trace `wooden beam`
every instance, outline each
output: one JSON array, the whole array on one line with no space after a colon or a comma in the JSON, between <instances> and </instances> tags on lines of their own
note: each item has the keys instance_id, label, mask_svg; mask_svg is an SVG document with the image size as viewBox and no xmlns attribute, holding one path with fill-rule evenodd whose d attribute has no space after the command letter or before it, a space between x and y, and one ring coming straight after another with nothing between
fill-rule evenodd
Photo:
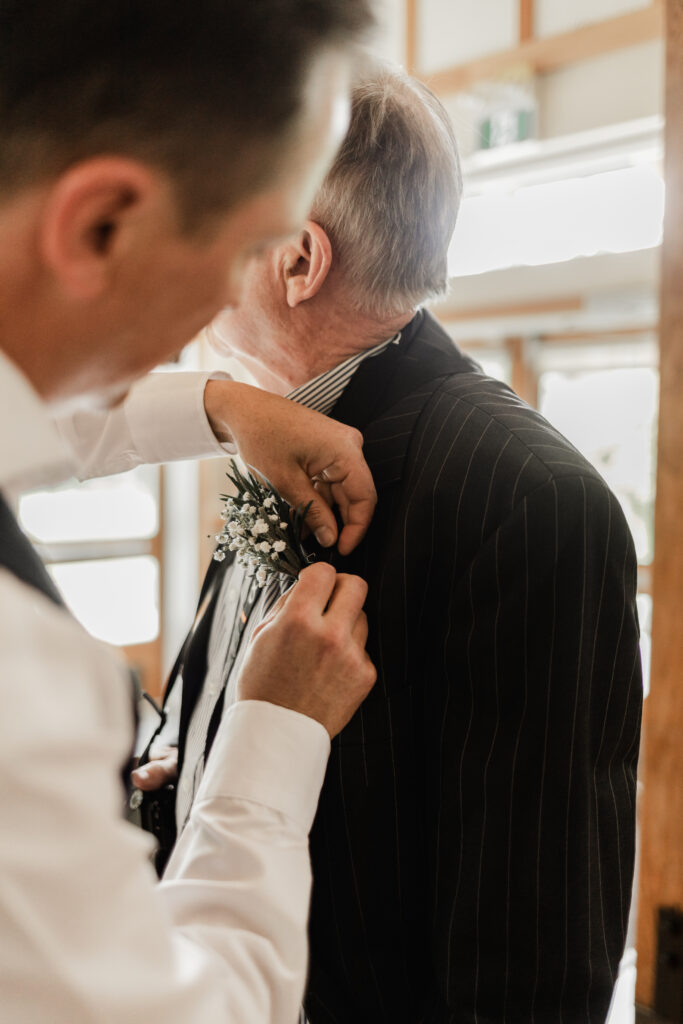
<instances>
[{"instance_id":1,"label":"wooden beam","mask_svg":"<svg viewBox=\"0 0 683 1024\"><path fill-rule=\"evenodd\" d=\"M418 40L418 11L419 0L406 0L406 69L409 74L416 74L417 60L418 56L417 52Z\"/></svg>"},{"instance_id":2,"label":"wooden beam","mask_svg":"<svg viewBox=\"0 0 683 1024\"><path fill-rule=\"evenodd\" d=\"M655 0L651 6L592 25L585 26L570 32L543 39L531 38L516 48L488 56L429 75L420 75L436 94L445 95L464 90L481 80L500 78L522 66L529 67L534 73L545 74L575 63L593 58L662 36L664 29L664 10L662 0Z\"/></svg>"},{"instance_id":3,"label":"wooden beam","mask_svg":"<svg viewBox=\"0 0 683 1024\"><path fill-rule=\"evenodd\" d=\"M113 649L125 657L129 667L137 673L142 689L155 699L162 696L163 686L161 656L161 640L158 638L148 643L118 648Z\"/></svg>"},{"instance_id":4,"label":"wooden beam","mask_svg":"<svg viewBox=\"0 0 683 1024\"><path fill-rule=\"evenodd\" d=\"M665 169L667 199L662 256L660 363L661 372L656 509L655 514L655 557L653 567L653 610L651 688L646 702L640 772L643 785L641 823L641 854L637 944L638 954L637 1002L653 1006L656 959L656 917L659 906L683 906L683 635L681 631L681 596L683 592L683 533L680 528L680 513L683 506L683 479L680 442L683 435L683 270L683 114L683 7L680 0L667 0L666 143Z\"/></svg>"},{"instance_id":5,"label":"wooden beam","mask_svg":"<svg viewBox=\"0 0 683 1024\"><path fill-rule=\"evenodd\" d=\"M591 330L585 330L561 332L540 335L540 340L545 344L564 344L568 343L589 344L596 341L613 341L617 343L626 338L633 337L641 337L655 332L659 329L657 323L635 327L613 328L598 328Z\"/></svg>"},{"instance_id":6,"label":"wooden beam","mask_svg":"<svg viewBox=\"0 0 683 1024\"><path fill-rule=\"evenodd\" d=\"M459 322L472 320L566 312L578 311L584 308L584 300L579 296L524 303L513 305L464 308L448 299L431 307L431 312L443 322Z\"/></svg>"},{"instance_id":7,"label":"wooden beam","mask_svg":"<svg viewBox=\"0 0 683 1024\"><path fill-rule=\"evenodd\" d=\"M638 565L638 592L647 594L651 596L652 592L652 569L650 565Z\"/></svg>"},{"instance_id":8,"label":"wooden beam","mask_svg":"<svg viewBox=\"0 0 683 1024\"><path fill-rule=\"evenodd\" d=\"M534 0L520 0L520 43L523 44L534 38Z\"/></svg>"},{"instance_id":9,"label":"wooden beam","mask_svg":"<svg viewBox=\"0 0 683 1024\"><path fill-rule=\"evenodd\" d=\"M509 354L512 362L511 385L513 391L524 401L533 407L538 407L538 376L529 358L527 339L520 337L511 337L505 339L505 347Z\"/></svg>"}]
</instances>

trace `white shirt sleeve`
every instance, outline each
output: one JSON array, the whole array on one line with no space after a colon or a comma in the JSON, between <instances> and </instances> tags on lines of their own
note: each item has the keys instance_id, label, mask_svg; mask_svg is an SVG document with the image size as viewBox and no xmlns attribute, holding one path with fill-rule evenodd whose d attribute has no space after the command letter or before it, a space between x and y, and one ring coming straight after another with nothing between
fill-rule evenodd
<instances>
[{"instance_id":1,"label":"white shirt sleeve","mask_svg":"<svg viewBox=\"0 0 683 1024\"><path fill-rule=\"evenodd\" d=\"M235 452L235 445L219 443L211 429L204 408L204 389L209 379L230 379L227 374L203 372L156 372L150 374L132 387L125 401L113 410L82 409L57 418L55 424L62 438L73 452L79 465L78 478L84 479L124 472L139 465L220 456Z\"/></svg>"},{"instance_id":2,"label":"white shirt sleeve","mask_svg":"<svg viewBox=\"0 0 683 1024\"><path fill-rule=\"evenodd\" d=\"M0 570L0 702L0 774L3 796L3 820L0 836L0 1022L18 1024L49 1020L51 1024L195 1024L293 1024L303 992L307 965L306 926L311 879L307 839L329 755L329 739L323 726L294 712L262 702L241 702L224 715L191 818L169 865L166 881L158 885L148 861L151 838L123 821L120 773L131 743L130 683L120 664L69 616Z\"/></svg>"}]
</instances>

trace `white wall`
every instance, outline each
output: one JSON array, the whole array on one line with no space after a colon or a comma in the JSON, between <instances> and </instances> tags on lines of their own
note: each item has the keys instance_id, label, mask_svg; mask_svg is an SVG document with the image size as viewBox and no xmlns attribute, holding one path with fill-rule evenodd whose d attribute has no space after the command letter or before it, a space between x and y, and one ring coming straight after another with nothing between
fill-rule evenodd
<instances>
[{"instance_id":1,"label":"white wall","mask_svg":"<svg viewBox=\"0 0 683 1024\"><path fill-rule=\"evenodd\" d=\"M378 28L371 41L371 50L385 60L404 66L406 58L406 5L405 0L376 0L376 10L378 22Z\"/></svg>"},{"instance_id":2,"label":"white wall","mask_svg":"<svg viewBox=\"0 0 683 1024\"><path fill-rule=\"evenodd\" d=\"M421 71L428 74L474 59L514 47L519 42L520 0L419 0L417 20L418 65ZM652 0L536 0L534 29L537 36L548 37L647 7ZM394 8L404 6L394 0L383 0Z\"/></svg>"},{"instance_id":3,"label":"white wall","mask_svg":"<svg viewBox=\"0 0 683 1024\"><path fill-rule=\"evenodd\" d=\"M536 0L534 29L537 36L544 37L570 31L584 25L601 21L649 6L652 0Z\"/></svg>"},{"instance_id":4,"label":"white wall","mask_svg":"<svg viewBox=\"0 0 683 1024\"><path fill-rule=\"evenodd\" d=\"M517 306L538 301L550 301L569 297L610 293L626 289L640 302L643 295L655 295L659 277L660 251L656 248L638 252L615 255L603 255L540 267L518 267L482 275L456 279L451 282L449 303L458 308L469 309L486 308L490 306Z\"/></svg>"},{"instance_id":5,"label":"white wall","mask_svg":"<svg viewBox=\"0 0 683 1024\"><path fill-rule=\"evenodd\" d=\"M662 41L652 41L578 64L539 78L537 84L541 137L552 137L663 113L664 101L664 45Z\"/></svg>"},{"instance_id":6,"label":"white wall","mask_svg":"<svg viewBox=\"0 0 683 1024\"><path fill-rule=\"evenodd\" d=\"M517 46L519 35L519 0L420 0L417 29L418 43L418 67L422 73L431 73L485 55Z\"/></svg>"}]
</instances>

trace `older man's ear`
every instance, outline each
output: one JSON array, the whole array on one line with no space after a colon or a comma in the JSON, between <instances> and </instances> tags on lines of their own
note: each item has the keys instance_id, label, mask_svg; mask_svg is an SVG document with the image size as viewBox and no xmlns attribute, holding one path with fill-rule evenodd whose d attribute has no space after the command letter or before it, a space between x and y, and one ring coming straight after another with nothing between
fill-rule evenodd
<instances>
[{"instance_id":1,"label":"older man's ear","mask_svg":"<svg viewBox=\"0 0 683 1024\"><path fill-rule=\"evenodd\" d=\"M332 264L332 250L330 241L325 231L316 222L308 221L295 241L286 246L284 262L282 268L284 276L288 306L293 309L302 302L312 298L317 295L326 280Z\"/></svg>"}]
</instances>

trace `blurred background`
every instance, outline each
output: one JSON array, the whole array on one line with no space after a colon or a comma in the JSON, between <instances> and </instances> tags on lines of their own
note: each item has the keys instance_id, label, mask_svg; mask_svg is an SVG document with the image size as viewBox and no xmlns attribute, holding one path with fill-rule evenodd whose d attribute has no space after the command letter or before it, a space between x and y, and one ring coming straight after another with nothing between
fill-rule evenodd
<instances>
[{"instance_id":1,"label":"blurred background","mask_svg":"<svg viewBox=\"0 0 683 1024\"><path fill-rule=\"evenodd\" d=\"M659 394L659 295L664 203L665 16L658 0L384 0L375 49L426 81L442 99L453 119L463 158L465 197L450 253L451 294L432 308L457 343L545 415L594 463L621 501L635 539L639 563L639 602L646 694L649 690ZM94 635L123 649L149 692L156 694L192 619L200 578L210 556L227 466L220 461L140 469L123 476L22 497L22 523L43 549L58 584L77 615ZM634 1022L635 936L633 930L610 1024ZM179 368L226 367L211 353L204 335L184 352Z\"/></svg>"}]
</instances>

